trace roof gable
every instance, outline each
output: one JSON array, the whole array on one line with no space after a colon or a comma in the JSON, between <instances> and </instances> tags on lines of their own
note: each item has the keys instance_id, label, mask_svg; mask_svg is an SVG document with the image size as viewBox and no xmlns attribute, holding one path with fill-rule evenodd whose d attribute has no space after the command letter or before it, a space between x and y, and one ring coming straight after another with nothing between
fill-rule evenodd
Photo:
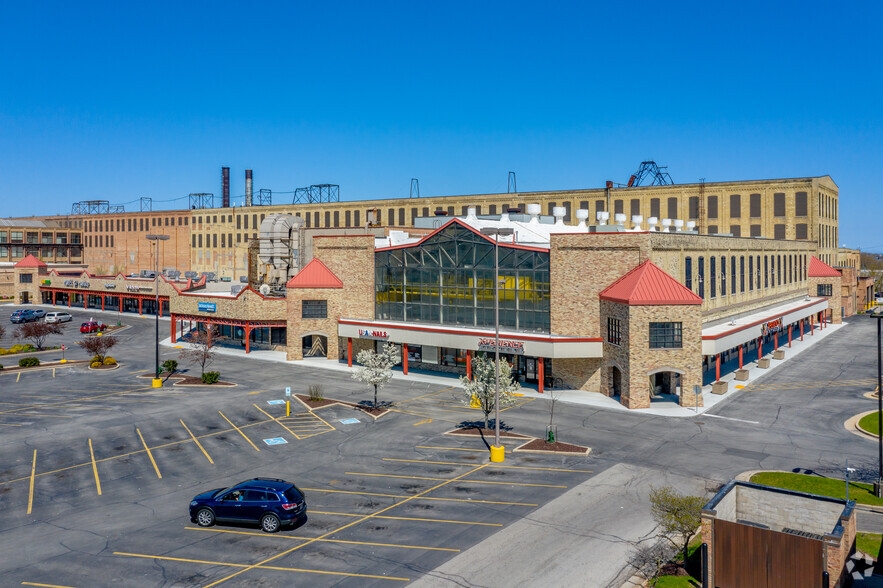
<instances>
[{"instance_id":1,"label":"roof gable","mask_svg":"<svg viewBox=\"0 0 883 588\"><path fill-rule=\"evenodd\" d=\"M38 268L47 267L46 263L41 261L32 254L29 254L20 261L16 263L14 267L27 268Z\"/></svg>"},{"instance_id":2,"label":"roof gable","mask_svg":"<svg viewBox=\"0 0 883 588\"><path fill-rule=\"evenodd\" d=\"M821 260L814 256L811 256L807 275L810 277L841 277L841 273Z\"/></svg>"},{"instance_id":3,"label":"roof gable","mask_svg":"<svg viewBox=\"0 0 883 588\"><path fill-rule=\"evenodd\" d=\"M317 258L313 258L300 272L290 279L286 286L289 288L343 288L343 282L326 266Z\"/></svg>"},{"instance_id":4,"label":"roof gable","mask_svg":"<svg viewBox=\"0 0 883 588\"><path fill-rule=\"evenodd\" d=\"M600 293L599 297L605 300L632 305L698 305L702 303L702 299L675 279L651 262L647 260L620 278Z\"/></svg>"}]
</instances>

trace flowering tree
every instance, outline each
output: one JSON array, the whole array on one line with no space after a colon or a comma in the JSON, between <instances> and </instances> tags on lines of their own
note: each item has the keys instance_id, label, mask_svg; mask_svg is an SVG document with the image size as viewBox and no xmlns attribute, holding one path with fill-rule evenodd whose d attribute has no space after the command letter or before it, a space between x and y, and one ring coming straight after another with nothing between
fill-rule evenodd
<instances>
[{"instance_id":1,"label":"flowering tree","mask_svg":"<svg viewBox=\"0 0 883 588\"><path fill-rule=\"evenodd\" d=\"M466 376L461 376L460 380L465 390L465 396L463 403L472 406L477 404L484 414L484 429L490 428L488 422L490 413L495 410L495 362L488 357L476 356L472 361L472 380L467 379ZM502 359L499 363L499 396L500 406L509 406L515 402L514 393L521 387L513 377L510 364Z\"/></svg>"},{"instance_id":2,"label":"flowering tree","mask_svg":"<svg viewBox=\"0 0 883 588\"><path fill-rule=\"evenodd\" d=\"M63 326L59 323L31 322L20 325L13 333L13 337L17 339L22 339L30 341L38 350L42 350L46 339L50 335L59 335L63 334Z\"/></svg>"},{"instance_id":3,"label":"flowering tree","mask_svg":"<svg viewBox=\"0 0 883 588\"><path fill-rule=\"evenodd\" d=\"M384 386L393 377L391 368L401 362L399 347L392 343L387 343L378 353L373 350L364 350L358 353L357 362L362 365L352 374L352 379L374 386L374 409L378 403L378 390Z\"/></svg>"}]
</instances>

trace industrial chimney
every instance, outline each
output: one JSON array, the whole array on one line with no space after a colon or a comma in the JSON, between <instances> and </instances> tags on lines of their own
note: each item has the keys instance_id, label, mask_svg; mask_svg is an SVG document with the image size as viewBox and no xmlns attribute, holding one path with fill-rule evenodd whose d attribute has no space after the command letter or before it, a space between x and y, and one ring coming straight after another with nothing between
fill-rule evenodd
<instances>
[{"instance_id":1,"label":"industrial chimney","mask_svg":"<svg viewBox=\"0 0 883 588\"><path fill-rule=\"evenodd\" d=\"M226 208L230 206L230 174L229 176L230 168L228 167L222 167L222 207Z\"/></svg>"},{"instance_id":2,"label":"industrial chimney","mask_svg":"<svg viewBox=\"0 0 883 588\"><path fill-rule=\"evenodd\" d=\"M251 169L245 169L245 206L250 207L253 203L253 178Z\"/></svg>"}]
</instances>

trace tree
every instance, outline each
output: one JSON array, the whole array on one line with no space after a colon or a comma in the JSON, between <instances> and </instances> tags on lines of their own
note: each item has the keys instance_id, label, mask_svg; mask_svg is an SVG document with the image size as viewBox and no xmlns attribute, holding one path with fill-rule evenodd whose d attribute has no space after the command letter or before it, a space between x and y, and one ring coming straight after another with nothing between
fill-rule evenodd
<instances>
[{"instance_id":1,"label":"tree","mask_svg":"<svg viewBox=\"0 0 883 588\"><path fill-rule=\"evenodd\" d=\"M50 335L58 335L63 334L63 329L60 323L31 322L22 324L14 331L13 336L16 339L22 339L30 341L38 350L42 350L46 339Z\"/></svg>"},{"instance_id":2,"label":"tree","mask_svg":"<svg viewBox=\"0 0 883 588\"><path fill-rule=\"evenodd\" d=\"M547 388L546 391L548 395L548 404L550 412L550 417L549 426L546 437L546 442L551 443L556 442L554 427L554 414L557 401L559 400L562 394L562 388Z\"/></svg>"},{"instance_id":3,"label":"tree","mask_svg":"<svg viewBox=\"0 0 883 588\"><path fill-rule=\"evenodd\" d=\"M636 545L636 550L629 559L628 563L647 581L649 586L655 586L663 567L672 558L672 546L657 541L651 544L644 542Z\"/></svg>"},{"instance_id":4,"label":"tree","mask_svg":"<svg viewBox=\"0 0 883 588\"><path fill-rule=\"evenodd\" d=\"M178 361L169 359L163 362L161 366L162 370L166 373L166 377L164 378L163 382L167 381L172 375L178 371Z\"/></svg>"},{"instance_id":5,"label":"tree","mask_svg":"<svg viewBox=\"0 0 883 588\"><path fill-rule=\"evenodd\" d=\"M110 335L87 337L85 340L76 342L87 354L94 356L98 356L102 362L103 362L108 351L118 343L118 339Z\"/></svg>"},{"instance_id":6,"label":"tree","mask_svg":"<svg viewBox=\"0 0 883 588\"><path fill-rule=\"evenodd\" d=\"M208 328L196 331L191 341L191 347L187 349L182 350L179 357L182 362L196 364L200 366L202 375L206 374L206 368L214 361L216 354L213 347L218 335L218 329L214 326L209 326Z\"/></svg>"},{"instance_id":7,"label":"tree","mask_svg":"<svg viewBox=\"0 0 883 588\"><path fill-rule=\"evenodd\" d=\"M393 376L391 368L401 362L399 346L388 342L378 353L371 349L360 351L357 356L357 360L360 366L352 375L352 379L374 386L374 409L378 404L378 390L384 386Z\"/></svg>"},{"instance_id":8,"label":"tree","mask_svg":"<svg viewBox=\"0 0 883 588\"><path fill-rule=\"evenodd\" d=\"M5 327L1 324L0 325L0 339L1 339L5 336L6 332L6 331Z\"/></svg>"},{"instance_id":9,"label":"tree","mask_svg":"<svg viewBox=\"0 0 883 588\"><path fill-rule=\"evenodd\" d=\"M661 531L660 535L672 543L678 550L683 552L683 560L685 566L688 559L688 546L701 522L701 511L706 500L701 497L685 495L669 486L658 488L652 488L650 494L650 506L653 519L659 526Z\"/></svg>"},{"instance_id":10,"label":"tree","mask_svg":"<svg viewBox=\"0 0 883 588\"><path fill-rule=\"evenodd\" d=\"M489 414L495 410L495 362L488 357L476 356L472 361L472 381L465 376L461 376L460 380L465 390L464 404L472 406L478 404L484 415L484 428L489 429ZM513 393L520 389L520 385L513 377L510 364L506 360L501 360L499 371L499 398L501 407L513 404L515 400Z\"/></svg>"}]
</instances>

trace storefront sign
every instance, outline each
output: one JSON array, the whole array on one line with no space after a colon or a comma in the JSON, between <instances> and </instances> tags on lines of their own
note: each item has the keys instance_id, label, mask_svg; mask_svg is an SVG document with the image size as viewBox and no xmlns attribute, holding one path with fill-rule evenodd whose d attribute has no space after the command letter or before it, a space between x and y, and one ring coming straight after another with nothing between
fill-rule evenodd
<instances>
[{"instance_id":1,"label":"storefront sign","mask_svg":"<svg viewBox=\"0 0 883 588\"><path fill-rule=\"evenodd\" d=\"M152 291L152 287L150 286L143 286L127 285L126 287L128 292L131 292Z\"/></svg>"},{"instance_id":2,"label":"storefront sign","mask_svg":"<svg viewBox=\"0 0 883 588\"><path fill-rule=\"evenodd\" d=\"M51 280L46 279L41 281L41 284L46 285L51 285Z\"/></svg>"},{"instance_id":3,"label":"storefront sign","mask_svg":"<svg viewBox=\"0 0 883 588\"><path fill-rule=\"evenodd\" d=\"M198 312L216 312L216 303L198 302Z\"/></svg>"},{"instance_id":4,"label":"storefront sign","mask_svg":"<svg viewBox=\"0 0 883 588\"><path fill-rule=\"evenodd\" d=\"M74 280L66 280L63 284L67 287L75 287L86 288L90 287L90 282L82 282Z\"/></svg>"},{"instance_id":5,"label":"storefront sign","mask_svg":"<svg viewBox=\"0 0 883 588\"><path fill-rule=\"evenodd\" d=\"M115 283L105 283L104 286L107 289L115 289L117 286L117 284Z\"/></svg>"},{"instance_id":6,"label":"storefront sign","mask_svg":"<svg viewBox=\"0 0 883 588\"><path fill-rule=\"evenodd\" d=\"M383 331L373 330L365 330L359 329L359 337L362 338L380 340L387 340L389 336L387 332Z\"/></svg>"},{"instance_id":7,"label":"storefront sign","mask_svg":"<svg viewBox=\"0 0 883 588\"><path fill-rule=\"evenodd\" d=\"M524 355L524 346L523 342L516 341L512 340L500 339L499 352L520 355ZM498 349L495 344L495 339L491 338L479 339L478 346L478 351L494 352Z\"/></svg>"},{"instance_id":8,"label":"storefront sign","mask_svg":"<svg viewBox=\"0 0 883 588\"><path fill-rule=\"evenodd\" d=\"M782 330L783 321L782 317L775 320L765 323L762 328L762 335L772 334L778 332Z\"/></svg>"}]
</instances>

